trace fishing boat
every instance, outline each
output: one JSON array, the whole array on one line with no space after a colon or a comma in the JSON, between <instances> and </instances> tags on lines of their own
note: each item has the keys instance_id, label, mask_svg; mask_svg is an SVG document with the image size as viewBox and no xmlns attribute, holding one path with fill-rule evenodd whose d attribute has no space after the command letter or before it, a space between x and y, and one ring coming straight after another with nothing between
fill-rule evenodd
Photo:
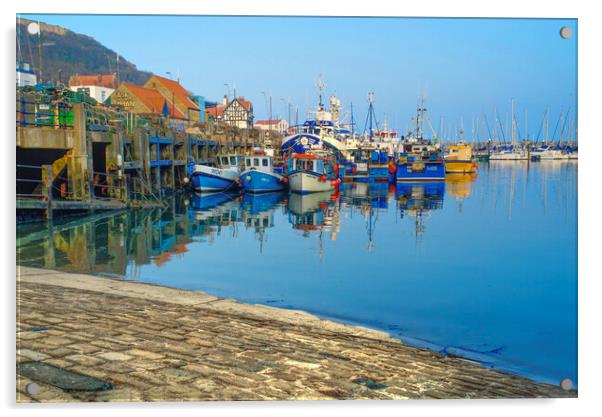
<instances>
[{"instance_id":1,"label":"fishing boat","mask_svg":"<svg viewBox=\"0 0 602 417\"><path fill-rule=\"evenodd\" d=\"M477 171L478 165L473 161L472 152L472 146L464 143L460 143L458 144L449 146L447 155L445 155L445 169L446 173L473 173Z\"/></svg>"},{"instance_id":2,"label":"fishing boat","mask_svg":"<svg viewBox=\"0 0 602 417\"><path fill-rule=\"evenodd\" d=\"M411 181L443 181L445 178L445 164L441 150L435 145L425 142L420 143L408 144L402 145L402 151L399 155L396 164L396 182Z\"/></svg>"},{"instance_id":3,"label":"fishing boat","mask_svg":"<svg viewBox=\"0 0 602 417\"><path fill-rule=\"evenodd\" d=\"M442 151L438 142L434 143L424 137L424 131L423 126L425 118L430 123L426 115L426 109L424 105L424 98L422 98L417 108L417 114L415 118L416 124L415 130L406 137L402 139L398 147L398 153L395 164L391 171L394 171L396 182L437 181L443 181L445 178L445 165Z\"/></svg>"},{"instance_id":4,"label":"fishing boat","mask_svg":"<svg viewBox=\"0 0 602 417\"><path fill-rule=\"evenodd\" d=\"M350 139L351 132L340 122L341 104L340 99L333 95L329 99L329 106L328 110L323 102L325 84L319 79L316 85L318 90L319 98L318 106L314 111L310 111L308 115L308 119L300 126L296 132L284 138L281 145L282 152L287 154L298 153L304 153L311 149L320 148L327 149L343 157L347 156L347 143Z\"/></svg>"},{"instance_id":5,"label":"fishing boat","mask_svg":"<svg viewBox=\"0 0 602 417\"><path fill-rule=\"evenodd\" d=\"M273 157L261 152L256 152L254 155L245 157L244 162L244 169L240 176L242 186L245 191L253 193L271 192L284 190L287 186L288 179L282 175L282 168L275 168L273 162Z\"/></svg>"},{"instance_id":6,"label":"fishing boat","mask_svg":"<svg viewBox=\"0 0 602 417\"><path fill-rule=\"evenodd\" d=\"M234 190L239 188L239 177L240 179L239 169L241 156L233 154L226 154L216 156L215 166L205 165L195 165L191 178L191 182L193 190L199 192L215 192L229 190Z\"/></svg>"},{"instance_id":7,"label":"fishing boat","mask_svg":"<svg viewBox=\"0 0 602 417\"><path fill-rule=\"evenodd\" d=\"M337 171L338 166L334 164L332 158L329 154L322 152L315 152L313 153L293 154L287 163L287 176L290 190L297 193L309 193L334 190L340 182Z\"/></svg>"}]
</instances>

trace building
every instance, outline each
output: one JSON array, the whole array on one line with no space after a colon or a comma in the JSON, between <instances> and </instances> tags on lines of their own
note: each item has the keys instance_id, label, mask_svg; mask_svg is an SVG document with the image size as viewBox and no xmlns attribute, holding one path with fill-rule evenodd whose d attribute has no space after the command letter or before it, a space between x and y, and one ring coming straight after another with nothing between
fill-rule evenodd
<instances>
[{"instance_id":1,"label":"building","mask_svg":"<svg viewBox=\"0 0 602 417\"><path fill-rule=\"evenodd\" d=\"M261 130L275 131L284 135L287 134L288 128L289 130L289 125L287 121L282 119L277 119L275 120L259 120L254 123L254 128Z\"/></svg>"},{"instance_id":2,"label":"building","mask_svg":"<svg viewBox=\"0 0 602 417\"><path fill-rule=\"evenodd\" d=\"M220 120L231 126L234 126L243 129L247 129L252 128L254 123L253 108L252 103L242 97L236 97L229 101L227 96L224 96L222 103L206 109L205 111L209 120Z\"/></svg>"},{"instance_id":3,"label":"building","mask_svg":"<svg viewBox=\"0 0 602 417\"><path fill-rule=\"evenodd\" d=\"M31 68L29 63L17 62L16 65L16 86L19 87L29 86L33 86L37 84L37 78L35 74Z\"/></svg>"},{"instance_id":4,"label":"building","mask_svg":"<svg viewBox=\"0 0 602 417\"><path fill-rule=\"evenodd\" d=\"M179 82L166 78L154 75L145 83L144 88L155 90L174 105L176 111L184 115L184 118L192 122L201 122L201 110L199 104L195 99L194 95L183 87Z\"/></svg>"},{"instance_id":5,"label":"building","mask_svg":"<svg viewBox=\"0 0 602 417\"><path fill-rule=\"evenodd\" d=\"M93 98L100 103L105 103L118 86L119 82L117 74L111 74L109 75L75 75L70 78L68 84L70 90L77 92L82 92Z\"/></svg>"},{"instance_id":6,"label":"building","mask_svg":"<svg viewBox=\"0 0 602 417\"><path fill-rule=\"evenodd\" d=\"M154 114L168 116L179 119L186 119L185 115L169 100L162 95L156 90L135 85L128 83L121 83L110 97L110 104L121 106L124 110L138 114Z\"/></svg>"}]
</instances>

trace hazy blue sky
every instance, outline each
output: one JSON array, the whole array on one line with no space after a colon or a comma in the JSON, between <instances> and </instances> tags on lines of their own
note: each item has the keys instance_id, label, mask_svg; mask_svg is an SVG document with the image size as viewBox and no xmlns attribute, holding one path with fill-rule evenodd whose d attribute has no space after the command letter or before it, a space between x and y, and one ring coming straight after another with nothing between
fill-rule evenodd
<instances>
[{"instance_id":1,"label":"hazy blue sky","mask_svg":"<svg viewBox=\"0 0 602 417\"><path fill-rule=\"evenodd\" d=\"M577 83L577 20L506 19L341 18L303 17L113 16L77 15L23 15L89 35L143 69L162 75L179 71L182 83L186 88L211 100L220 100L229 84L230 93L235 82L237 94L253 100L256 118L267 118L266 101L262 92L272 93L273 114L288 118L286 100L299 107L299 120L304 121L308 107L317 104L315 82L320 73L327 85L327 96L334 92L343 102L346 112L353 101L356 129L363 130L367 111L367 92L375 92L375 107L380 123L387 112L389 123L403 133L411 122L419 95L424 92L434 129L438 130L442 116L445 131L455 131L463 118L465 136L470 140L472 120L486 113L493 131L493 107L497 107L503 126L510 111L510 100L514 96L519 129L524 137L526 109L530 135L537 135L546 106L550 106L550 136L553 132L561 109L575 115ZM567 40L558 35L562 26L573 28L573 37ZM481 138L488 134L484 123L480 129Z\"/></svg>"}]
</instances>

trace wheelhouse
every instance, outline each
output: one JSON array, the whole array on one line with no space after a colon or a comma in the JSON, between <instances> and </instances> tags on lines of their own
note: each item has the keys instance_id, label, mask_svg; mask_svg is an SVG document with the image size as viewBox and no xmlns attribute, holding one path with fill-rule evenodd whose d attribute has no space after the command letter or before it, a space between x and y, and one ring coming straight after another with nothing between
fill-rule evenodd
<instances>
[{"instance_id":1,"label":"wheelhouse","mask_svg":"<svg viewBox=\"0 0 602 417\"><path fill-rule=\"evenodd\" d=\"M326 160L315 155L309 154L297 154L288 160L288 172L299 171L308 171L315 172L321 174L328 174L332 172L332 168L331 164L328 164Z\"/></svg>"},{"instance_id":2,"label":"wheelhouse","mask_svg":"<svg viewBox=\"0 0 602 417\"><path fill-rule=\"evenodd\" d=\"M231 168L238 168L240 165L242 157L238 155L232 154L224 154L216 156L216 165L220 168L224 169Z\"/></svg>"},{"instance_id":3,"label":"wheelhouse","mask_svg":"<svg viewBox=\"0 0 602 417\"><path fill-rule=\"evenodd\" d=\"M273 159L271 156L263 155L253 155L251 156L245 156L244 163L245 169L254 169L264 171L271 171L273 167Z\"/></svg>"}]
</instances>

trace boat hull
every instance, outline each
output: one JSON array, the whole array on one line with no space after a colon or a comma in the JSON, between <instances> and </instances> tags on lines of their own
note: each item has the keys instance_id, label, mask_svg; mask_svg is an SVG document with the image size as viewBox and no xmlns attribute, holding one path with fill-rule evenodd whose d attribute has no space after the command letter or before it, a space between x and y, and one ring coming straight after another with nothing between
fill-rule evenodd
<instances>
[{"instance_id":1,"label":"boat hull","mask_svg":"<svg viewBox=\"0 0 602 417\"><path fill-rule=\"evenodd\" d=\"M370 166L369 169L369 176L372 181L379 182L389 182L389 165L384 165Z\"/></svg>"},{"instance_id":2,"label":"boat hull","mask_svg":"<svg viewBox=\"0 0 602 417\"><path fill-rule=\"evenodd\" d=\"M297 171L288 175L289 184L291 191L301 194L328 191L333 190L336 185L336 179L330 179L322 180L322 176L318 173L303 171Z\"/></svg>"},{"instance_id":3,"label":"boat hull","mask_svg":"<svg viewBox=\"0 0 602 417\"><path fill-rule=\"evenodd\" d=\"M528 160L529 156L525 153L502 153L500 154L491 154L489 160L492 161L507 161Z\"/></svg>"},{"instance_id":4,"label":"boat hull","mask_svg":"<svg viewBox=\"0 0 602 417\"><path fill-rule=\"evenodd\" d=\"M244 191L254 193L261 193L284 190L287 187L284 181L284 177L276 173L264 172L256 170L246 170L241 175L241 181Z\"/></svg>"},{"instance_id":5,"label":"boat hull","mask_svg":"<svg viewBox=\"0 0 602 417\"><path fill-rule=\"evenodd\" d=\"M445 166L444 162L431 162L425 161L425 162L397 164L396 179L397 182L428 181L445 181Z\"/></svg>"},{"instance_id":6,"label":"boat hull","mask_svg":"<svg viewBox=\"0 0 602 417\"><path fill-rule=\"evenodd\" d=\"M193 189L198 192L212 192L228 190L234 190L238 188L239 175L237 171L232 169L223 169L199 165L197 164L191 178L191 184Z\"/></svg>"},{"instance_id":7,"label":"boat hull","mask_svg":"<svg viewBox=\"0 0 602 417\"><path fill-rule=\"evenodd\" d=\"M473 161L451 160L445 160L445 169L446 173L473 173L477 171L477 165Z\"/></svg>"}]
</instances>

